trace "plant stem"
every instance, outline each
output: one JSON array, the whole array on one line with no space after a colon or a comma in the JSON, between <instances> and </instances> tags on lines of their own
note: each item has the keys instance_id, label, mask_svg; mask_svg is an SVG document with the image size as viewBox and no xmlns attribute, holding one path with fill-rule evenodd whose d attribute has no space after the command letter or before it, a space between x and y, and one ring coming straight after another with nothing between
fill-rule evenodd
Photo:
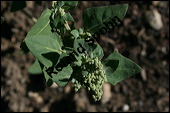
<instances>
[{"instance_id":1,"label":"plant stem","mask_svg":"<svg viewBox=\"0 0 170 113\"><path fill-rule=\"evenodd\" d=\"M66 20L64 26L65 26L67 31L70 31L71 30L69 26L67 21ZM52 7L54 7L54 6L57 1L52 1Z\"/></svg>"},{"instance_id":2,"label":"plant stem","mask_svg":"<svg viewBox=\"0 0 170 113\"><path fill-rule=\"evenodd\" d=\"M65 24L64 24L67 30L70 31L71 30L69 26L67 21L65 21Z\"/></svg>"},{"instance_id":3,"label":"plant stem","mask_svg":"<svg viewBox=\"0 0 170 113\"><path fill-rule=\"evenodd\" d=\"M57 1L52 1L52 7L54 7L54 6Z\"/></svg>"}]
</instances>

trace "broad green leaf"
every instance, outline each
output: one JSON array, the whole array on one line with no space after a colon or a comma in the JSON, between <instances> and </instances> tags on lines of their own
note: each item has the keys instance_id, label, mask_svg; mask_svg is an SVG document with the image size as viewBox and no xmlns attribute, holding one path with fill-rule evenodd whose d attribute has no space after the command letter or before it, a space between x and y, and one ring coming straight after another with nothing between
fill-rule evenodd
<instances>
[{"instance_id":1,"label":"broad green leaf","mask_svg":"<svg viewBox=\"0 0 170 113\"><path fill-rule=\"evenodd\" d=\"M75 39L74 42L73 48L76 54L75 56L77 61L75 63L79 65L81 64L81 61L82 55L86 55L84 54L88 55L87 52L86 47L88 47L88 45L89 44L85 43L84 39Z\"/></svg>"},{"instance_id":2,"label":"broad green leaf","mask_svg":"<svg viewBox=\"0 0 170 113\"><path fill-rule=\"evenodd\" d=\"M114 73L118 66L119 62L119 60L104 60L106 61L102 62L104 65L104 69L106 73L107 76L109 76ZM108 79L108 77L106 78ZM109 80L107 80L107 81L108 81Z\"/></svg>"},{"instance_id":3,"label":"broad green leaf","mask_svg":"<svg viewBox=\"0 0 170 113\"><path fill-rule=\"evenodd\" d=\"M34 64L31 65L29 69L29 73L34 74L42 74L43 72L41 67L40 64L36 58L36 62L35 60Z\"/></svg>"},{"instance_id":4,"label":"broad green leaf","mask_svg":"<svg viewBox=\"0 0 170 113\"><path fill-rule=\"evenodd\" d=\"M79 33L77 29L75 29L71 31L71 34L76 38L80 37L79 36Z\"/></svg>"},{"instance_id":5,"label":"broad green leaf","mask_svg":"<svg viewBox=\"0 0 170 113\"><path fill-rule=\"evenodd\" d=\"M36 58L37 59L43 64L47 67L49 67L53 65L54 65L52 61L45 56L48 56L48 52L49 54L52 53L53 53L54 56L52 56L57 58L55 59L58 59L58 55L62 53L64 51L61 48L61 47L56 39L57 35L56 35L52 33L51 35L43 35L31 36L26 38L25 41L28 47L31 52Z\"/></svg>"},{"instance_id":6,"label":"broad green leaf","mask_svg":"<svg viewBox=\"0 0 170 113\"><path fill-rule=\"evenodd\" d=\"M74 49L77 53L82 54L84 53L80 53L82 52L86 53L88 56L92 58L97 57L101 60L103 58L104 54L103 55L103 50L99 44L95 44L95 43L90 46L89 47L89 42L86 42L85 39L76 39L74 43ZM79 48L80 52L78 51ZM82 48L81 46L82 44Z\"/></svg>"},{"instance_id":7,"label":"broad green leaf","mask_svg":"<svg viewBox=\"0 0 170 113\"><path fill-rule=\"evenodd\" d=\"M51 79L45 70L44 69L44 73L46 77L46 80L49 80L50 79L58 85L58 86L63 87L68 83L70 78L73 71L71 66L69 64L68 66L63 68L62 71L61 71L56 74L53 74L52 72L52 77Z\"/></svg>"},{"instance_id":8,"label":"broad green leaf","mask_svg":"<svg viewBox=\"0 0 170 113\"><path fill-rule=\"evenodd\" d=\"M90 8L83 11L83 23L85 30L89 31L93 33L100 32L100 29L104 28L104 27L109 29L108 27L112 26L110 25L107 26L108 21L109 22L112 22L113 24L113 20L116 15L121 21L123 19L127 11L128 7L128 5L126 4L122 4L124 5L120 5L108 6L100 7ZM117 19L116 20L115 18L116 22L118 22Z\"/></svg>"},{"instance_id":9,"label":"broad green leaf","mask_svg":"<svg viewBox=\"0 0 170 113\"><path fill-rule=\"evenodd\" d=\"M3 23L4 19L4 17L1 17L1 25Z\"/></svg>"},{"instance_id":10,"label":"broad green leaf","mask_svg":"<svg viewBox=\"0 0 170 113\"><path fill-rule=\"evenodd\" d=\"M74 20L70 13L68 12L69 13L65 13L64 17L63 15L64 20L69 21L74 21Z\"/></svg>"},{"instance_id":11,"label":"broad green leaf","mask_svg":"<svg viewBox=\"0 0 170 113\"><path fill-rule=\"evenodd\" d=\"M73 48L74 40L75 39L71 37L74 37L70 34L63 37L63 46L64 44L63 49L66 50L72 50Z\"/></svg>"},{"instance_id":12,"label":"broad green leaf","mask_svg":"<svg viewBox=\"0 0 170 113\"><path fill-rule=\"evenodd\" d=\"M113 85L114 85L123 80L130 77L131 76L136 74L139 73L141 68L136 63L129 59L123 56L117 52L113 52L112 55L111 53L103 63L104 65L104 69L106 73L107 79L107 81Z\"/></svg>"},{"instance_id":13,"label":"broad green leaf","mask_svg":"<svg viewBox=\"0 0 170 113\"><path fill-rule=\"evenodd\" d=\"M71 66L69 64L66 68L65 66L62 71L58 72L58 74L52 74L53 78L51 79L61 87L63 87L68 83L70 78L73 71Z\"/></svg>"},{"instance_id":14,"label":"broad green leaf","mask_svg":"<svg viewBox=\"0 0 170 113\"><path fill-rule=\"evenodd\" d=\"M24 1L13 1L12 4L10 11L12 12L16 11L21 10L25 7L26 7L26 2Z\"/></svg>"},{"instance_id":15,"label":"broad green leaf","mask_svg":"<svg viewBox=\"0 0 170 113\"><path fill-rule=\"evenodd\" d=\"M61 54L63 51L61 49L62 43L60 38L59 35L55 34L51 32L50 21L51 10L47 9L48 10L45 10L37 21L36 23L31 29L28 33L25 39L25 42L27 46L30 51L36 58L37 59L43 64L47 67L54 65L51 59L45 58L46 54L51 53ZM56 54L55 56L57 56Z\"/></svg>"},{"instance_id":16,"label":"broad green leaf","mask_svg":"<svg viewBox=\"0 0 170 113\"><path fill-rule=\"evenodd\" d=\"M31 36L44 35L48 35L52 33L51 30L50 22L50 18L52 11L49 9L45 9L47 10L43 11L41 15L37 21L33 26L31 29L28 33L26 37L26 38Z\"/></svg>"},{"instance_id":17,"label":"broad green leaf","mask_svg":"<svg viewBox=\"0 0 170 113\"><path fill-rule=\"evenodd\" d=\"M92 51L93 57L98 57L100 61L102 59L104 55L102 47L98 44L95 44L96 46L93 51L93 53Z\"/></svg>"}]
</instances>

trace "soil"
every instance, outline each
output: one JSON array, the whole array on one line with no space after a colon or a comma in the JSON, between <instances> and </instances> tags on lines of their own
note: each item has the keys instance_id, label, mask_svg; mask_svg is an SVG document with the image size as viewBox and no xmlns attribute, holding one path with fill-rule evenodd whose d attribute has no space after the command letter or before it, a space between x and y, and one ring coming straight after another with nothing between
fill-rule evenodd
<instances>
[{"instance_id":1,"label":"soil","mask_svg":"<svg viewBox=\"0 0 170 113\"><path fill-rule=\"evenodd\" d=\"M106 103L98 102L93 102L85 89L81 89L78 93L74 93L73 84L69 83L65 88L61 88L56 85L52 85L52 87L46 86L42 75L30 75L28 72L29 67L34 62L35 58L30 54L20 54L20 45L31 27L32 27L35 22L24 13L25 12L36 18L38 18L44 9L50 7L51 2L43 1L41 5L36 4L32 1L28 1L26 7L22 10L14 12L10 12L11 2L5 1L1 1L1 15L6 19L1 25L1 111L8 112L30 112L34 111L42 112L49 111L53 112L58 111L95 111L103 112L112 111L110 112L119 111L133 111L137 112L152 111L169 111L169 1L153 2L123 2L93 1L90 2L86 1L79 2L78 7L74 10L71 13L77 22L76 27L82 27L82 11L87 8L94 7L112 5L117 4L128 3L129 7L128 11L122 23L115 27L105 35L102 36L99 42L103 49L105 54L104 59L115 50L119 51L123 55L139 64L142 68L141 72L127 79L122 81L114 86L110 85L111 89L110 91L111 95L110 99ZM144 15L147 11L155 9L160 13L163 24L163 26L160 30L156 30L148 24Z\"/></svg>"}]
</instances>

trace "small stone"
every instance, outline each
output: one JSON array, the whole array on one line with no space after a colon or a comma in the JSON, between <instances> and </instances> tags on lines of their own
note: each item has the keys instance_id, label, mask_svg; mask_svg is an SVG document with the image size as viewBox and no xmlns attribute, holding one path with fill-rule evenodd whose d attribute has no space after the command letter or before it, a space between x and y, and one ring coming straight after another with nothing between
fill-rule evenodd
<instances>
[{"instance_id":1,"label":"small stone","mask_svg":"<svg viewBox=\"0 0 170 113\"><path fill-rule=\"evenodd\" d=\"M55 83L54 82L51 86L51 88L58 88L58 85Z\"/></svg>"},{"instance_id":2,"label":"small stone","mask_svg":"<svg viewBox=\"0 0 170 113\"><path fill-rule=\"evenodd\" d=\"M69 84L65 86L64 91L67 95L68 94L71 92L71 86Z\"/></svg>"},{"instance_id":3,"label":"small stone","mask_svg":"<svg viewBox=\"0 0 170 113\"><path fill-rule=\"evenodd\" d=\"M143 81L147 81L147 77L146 70L144 67L141 71L141 76L143 80Z\"/></svg>"},{"instance_id":4,"label":"small stone","mask_svg":"<svg viewBox=\"0 0 170 113\"><path fill-rule=\"evenodd\" d=\"M152 1L152 3L155 7L156 6L161 2L159 1Z\"/></svg>"},{"instance_id":5,"label":"small stone","mask_svg":"<svg viewBox=\"0 0 170 113\"><path fill-rule=\"evenodd\" d=\"M156 30L160 30L163 26L163 24L160 13L155 9L149 11L147 11L145 15L146 19L146 20L151 27Z\"/></svg>"},{"instance_id":6,"label":"small stone","mask_svg":"<svg viewBox=\"0 0 170 113\"><path fill-rule=\"evenodd\" d=\"M101 100L102 104L104 104L110 101L110 100L112 96L111 91L111 87L109 83L104 83L103 86L103 95Z\"/></svg>"},{"instance_id":7,"label":"small stone","mask_svg":"<svg viewBox=\"0 0 170 113\"><path fill-rule=\"evenodd\" d=\"M122 110L126 112L127 111L129 110L129 105L126 104L124 105Z\"/></svg>"},{"instance_id":8,"label":"small stone","mask_svg":"<svg viewBox=\"0 0 170 113\"><path fill-rule=\"evenodd\" d=\"M39 104L43 103L43 98L38 94L40 93L30 92L32 91L28 92L28 96L32 98Z\"/></svg>"}]
</instances>

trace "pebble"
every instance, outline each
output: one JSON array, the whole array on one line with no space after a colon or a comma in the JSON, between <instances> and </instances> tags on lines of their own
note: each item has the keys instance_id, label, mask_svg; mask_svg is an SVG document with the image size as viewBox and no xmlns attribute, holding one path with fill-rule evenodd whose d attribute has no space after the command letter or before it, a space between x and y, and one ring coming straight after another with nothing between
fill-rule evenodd
<instances>
[{"instance_id":1,"label":"pebble","mask_svg":"<svg viewBox=\"0 0 170 113\"><path fill-rule=\"evenodd\" d=\"M129 105L126 104L124 105L122 110L126 112L127 111L129 110Z\"/></svg>"},{"instance_id":2,"label":"pebble","mask_svg":"<svg viewBox=\"0 0 170 113\"><path fill-rule=\"evenodd\" d=\"M33 92L29 91L31 92L28 92L28 96L35 99L35 101L39 104L43 103L43 98L38 94L40 93Z\"/></svg>"},{"instance_id":3,"label":"pebble","mask_svg":"<svg viewBox=\"0 0 170 113\"><path fill-rule=\"evenodd\" d=\"M101 101L102 104L104 104L110 101L110 100L112 96L111 89L111 85L108 83L104 83L103 86L103 95Z\"/></svg>"},{"instance_id":4,"label":"pebble","mask_svg":"<svg viewBox=\"0 0 170 113\"><path fill-rule=\"evenodd\" d=\"M151 27L156 30L160 30L163 26L163 24L160 13L155 9L149 11L147 11L145 15L146 19L146 20Z\"/></svg>"}]
</instances>

